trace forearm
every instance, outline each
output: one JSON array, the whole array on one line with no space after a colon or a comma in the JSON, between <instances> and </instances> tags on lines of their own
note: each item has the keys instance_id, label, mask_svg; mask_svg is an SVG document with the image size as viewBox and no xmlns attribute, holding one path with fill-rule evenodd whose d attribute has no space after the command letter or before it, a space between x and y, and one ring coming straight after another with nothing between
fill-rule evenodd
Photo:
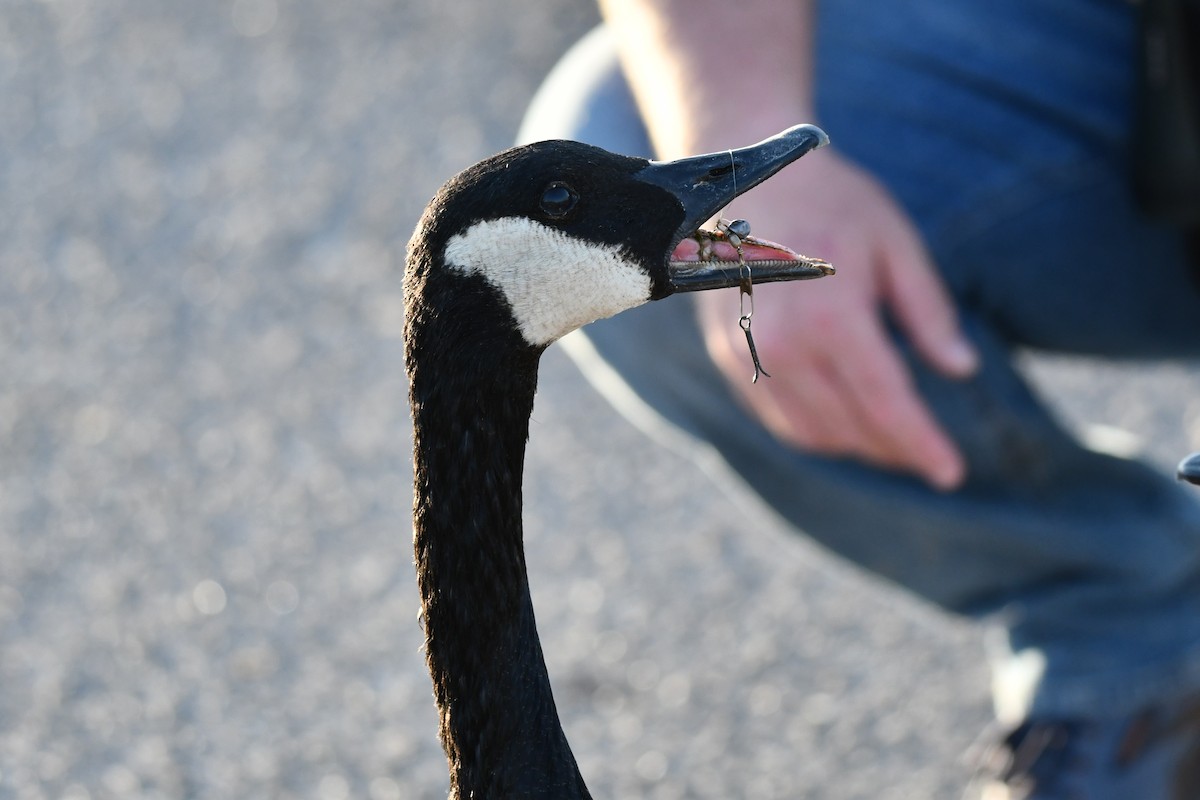
<instances>
[{"instance_id":1,"label":"forearm","mask_svg":"<svg viewBox=\"0 0 1200 800\"><path fill-rule=\"evenodd\" d=\"M813 0L748 0L738 3L727 0L599 0L602 14L617 38L621 61L658 153L664 158L717 150L757 140L799 122L813 122L811 67Z\"/></svg>"}]
</instances>

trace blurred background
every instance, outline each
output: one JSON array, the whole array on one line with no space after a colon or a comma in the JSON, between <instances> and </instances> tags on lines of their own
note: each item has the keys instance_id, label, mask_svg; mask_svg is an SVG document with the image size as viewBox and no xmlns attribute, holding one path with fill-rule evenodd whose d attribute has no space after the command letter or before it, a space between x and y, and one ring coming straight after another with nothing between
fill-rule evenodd
<instances>
[{"instance_id":1,"label":"blurred background","mask_svg":"<svg viewBox=\"0 0 1200 800\"><path fill-rule=\"evenodd\" d=\"M410 541L410 442L400 344L402 251L425 200L455 171L509 144L540 77L598 17L589 1L264 0L7 0L0 8L0 799L279 798L406 800L445 798L447 780L420 643ZM543 640L567 732L595 796L635 798L956 798L968 773L959 757L989 716L977 633L861 576L794 537L736 487L719 487L688 460L643 438L596 398L555 348L545 356L526 479L529 563ZM1133 430L1163 470L1200 441L1199 371L1178 366L1125 370L1094 364L1039 360L1033 369L1074 424L1101 423Z\"/></svg>"}]
</instances>

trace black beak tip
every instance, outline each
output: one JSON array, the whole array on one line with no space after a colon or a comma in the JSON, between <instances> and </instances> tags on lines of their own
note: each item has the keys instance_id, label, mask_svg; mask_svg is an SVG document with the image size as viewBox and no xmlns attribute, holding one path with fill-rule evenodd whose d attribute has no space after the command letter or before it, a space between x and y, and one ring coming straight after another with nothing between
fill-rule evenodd
<instances>
[{"instance_id":1,"label":"black beak tip","mask_svg":"<svg viewBox=\"0 0 1200 800\"><path fill-rule=\"evenodd\" d=\"M814 124L798 124L749 147L740 149L733 152L746 158L748 167L764 170L769 174L814 150L818 149L829 144L830 139L824 130Z\"/></svg>"},{"instance_id":2,"label":"black beak tip","mask_svg":"<svg viewBox=\"0 0 1200 800\"><path fill-rule=\"evenodd\" d=\"M807 140L811 142L806 151L808 151L828 145L830 141L828 134L818 126L810 124L799 124L782 132L779 136L791 139L800 138Z\"/></svg>"}]
</instances>

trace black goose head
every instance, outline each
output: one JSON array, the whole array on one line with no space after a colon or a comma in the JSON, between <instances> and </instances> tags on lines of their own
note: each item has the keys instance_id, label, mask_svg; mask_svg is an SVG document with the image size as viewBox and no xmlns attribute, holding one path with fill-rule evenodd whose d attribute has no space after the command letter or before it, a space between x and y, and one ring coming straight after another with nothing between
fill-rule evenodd
<instances>
[{"instance_id":1,"label":"black goose head","mask_svg":"<svg viewBox=\"0 0 1200 800\"><path fill-rule=\"evenodd\" d=\"M468 168L448 182L431 201L410 242L406 286L410 321L423 313L472 319L477 327L489 316L480 306L486 293L499 298L506 312L496 323L518 331L526 344L538 350L585 323L678 292L738 285L738 270L727 260L698 261L696 255L678 255L675 248L734 198L829 139L817 127L802 124L748 148L665 162L623 156L573 141L547 141L510 149ZM801 257L777 245L762 242L749 249L755 282L809 278L832 272L828 265Z\"/></svg>"}]
</instances>

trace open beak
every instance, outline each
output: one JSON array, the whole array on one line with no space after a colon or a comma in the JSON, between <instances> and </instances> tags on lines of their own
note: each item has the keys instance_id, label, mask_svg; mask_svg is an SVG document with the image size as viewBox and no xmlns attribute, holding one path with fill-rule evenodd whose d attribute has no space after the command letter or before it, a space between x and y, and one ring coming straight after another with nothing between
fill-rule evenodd
<instances>
[{"instance_id":1,"label":"open beak","mask_svg":"<svg viewBox=\"0 0 1200 800\"><path fill-rule=\"evenodd\" d=\"M702 225L739 195L756 186L808 152L828 143L828 137L818 126L798 125L749 147L664 162L651 162L635 177L671 192L684 208L685 216L675 233L668 265L668 281L672 293L739 286L748 273L753 284L808 279L834 274L833 266L821 260L803 256L781 245L751 237L741 237L741 256L734 242L720 232L701 232ZM742 270L743 259L749 270Z\"/></svg>"}]
</instances>

